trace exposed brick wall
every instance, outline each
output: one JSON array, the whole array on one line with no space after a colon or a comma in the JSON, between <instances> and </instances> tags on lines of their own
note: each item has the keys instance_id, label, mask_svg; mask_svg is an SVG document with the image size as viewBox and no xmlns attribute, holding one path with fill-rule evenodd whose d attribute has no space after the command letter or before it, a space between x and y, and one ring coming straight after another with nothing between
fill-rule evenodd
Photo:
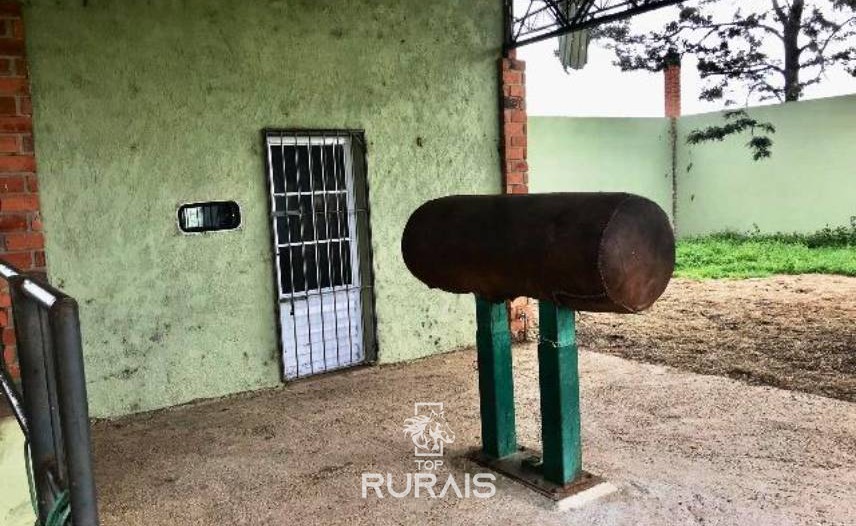
<instances>
[{"instance_id":1,"label":"exposed brick wall","mask_svg":"<svg viewBox=\"0 0 856 526\"><path fill-rule=\"evenodd\" d=\"M24 30L19 3L0 1L0 257L22 270L44 275L46 267L42 229L39 208L38 186L32 129L32 109L24 41ZM4 349L4 359L13 376L19 375L8 289L4 281L0 287L0 324Z\"/></svg>"},{"instance_id":2,"label":"exposed brick wall","mask_svg":"<svg viewBox=\"0 0 856 526\"><path fill-rule=\"evenodd\" d=\"M679 58L673 58L666 66L664 70L664 94L665 116L669 118L676 118L681 116L681 67Z\"/></svg>"},{"instance_id":3,"label":"exposed brick wall","mask_svg":"<svg viewBox=\"0 0 856 526\"><path fill-rule=\"evenodd\" d=\"M503 191L507 194L528 194L527 131L526 92L525 83L525 62L516 59L516 53L512 51L501 59L500 67L502 94L501 100L502 122L502 163ZM518 298L508 302L508 308L510 327L513 338L518 341L527 339L532 328L534 304L527 298Z\"/></svg>"},{"instance_id":4,"label":"exposed brick wall","mask_svg":"<svg viewBox=\"0 0 856 526\"><path fill-rule=\"evenodd\" d=\"M505 58L501 59L502 112L503 160L502 172L504 189L505 193L528 193L527 134L527 120L525 88L525 62L516 59L515 51L511 51Z\"/></svg>"},{"instance_id":5,"label":"exposed brick wall","mask_svg":"<svg viewBox=\"0 0 856 526\"><path fill-rule=\"evenodd\" d=\"M671 209L672 225L676 235L678 228L676 223L678 202L677 146L678 135L677 126L677 120L681 115L681 57L673 51L667 55L664 71L664 105L665 115L670 121L670 130L669 134L671 157L671 178L672 196Z\"/></svg>"}]
</instances>

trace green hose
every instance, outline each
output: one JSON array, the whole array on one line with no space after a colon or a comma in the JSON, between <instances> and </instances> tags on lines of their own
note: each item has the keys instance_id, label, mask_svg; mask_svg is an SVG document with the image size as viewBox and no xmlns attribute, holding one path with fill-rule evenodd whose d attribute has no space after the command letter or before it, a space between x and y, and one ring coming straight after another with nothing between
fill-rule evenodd
<instances>
[{"instance_id":1,"label":"green hose","mask_svg":"<svg viewBox=\"0 0 856 526\"><path fill-rule=\"evenodd\" d=\"M67 526L71 524L69 520L71 509L68 491L64 490L54 495L53 504L48 514L44 523L40 524L38 520L39 513L37 504L38 498L36 492L34 478L30 453L29 442L25 440L25 463L28 480L29 491L34 513L37 518L35 526Z\"/></svg>"},{"instance_id":2,"label":"green hose","mask_svg":"<svg viewBox=\"0 0 856 526\"><path fill-rule=\"evenodd\" d=\"M54 502L54 503L47 517L43 526L65 526L68 522L71 509L69 499L68 491L62 491Z\"/></svg>"}]
</instances>

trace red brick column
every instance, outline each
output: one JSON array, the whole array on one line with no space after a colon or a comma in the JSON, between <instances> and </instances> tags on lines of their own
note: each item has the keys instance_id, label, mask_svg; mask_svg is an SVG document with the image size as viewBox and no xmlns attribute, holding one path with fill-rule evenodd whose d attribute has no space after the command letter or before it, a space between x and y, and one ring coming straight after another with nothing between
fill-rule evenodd
<instances>
[{"instance_id":1,"label":"red brick column","mask_svg":"<svg viewBox=\"0 0 856 526\"><path fill-rule=\"evenodd\" d=\"M21 9L17 2L0 2L0 257L23 271L45 274L46 268L43 233L39 211L38 187L32 129L32 112ZM4 359L13 375L18 375L17 358L8 289L4 282L0 288L0 324L4 349Z\"/></svg>"},{"instance_id":2,"label":"red brick column","mask_svg":"<svg viewBox=\"0 0 856 526\"><path fill-rule=\"evenodd\" d=\"M501 59L502 111L502 134L503 138L502 159L502 167L504 192L509 194L528 193L527 134L527 119L525 89L525 62L516 59L515 51L511 51L506 58Z\"/></svg>"},{"instance_id":3,"label":"red brick column","mask_svg":"<svg viewBox=\"0 0 856 526\"><path fill-rule=\"evenodd\" d=\"M527 131L527 122L525 76L525 62L516 59L516 53L512 50L501 61L500 66L502 94L501 99L502 125L502 162L503 192L507 194L528 194ZM518 341L526 340L532 328L534 305L528 298L518 298L508 302L509 321L512 337Z\"/></svg>"},{"instance_id":4,"label":"red brick column","mask_svg":"<svg viewBox=\"0 0 856 526\"><path fill-rule=\"evenodd\" d=\"M670 55L667 59L667 63L664 69L664 94L665 116L669 118L676 118L681 116L681 69L680 58L676 55Z\"/></svg>"},{"instance_id":5,"label":"red brick column","mask_svg":"<svg viewBox=\"0 0 856 526\"><path fill-rule=\"evenodd\" d=\"M681 115L681 58L676 51L671 51L666 57L664 71L664 103L665 117L669 119L670 131L669 135L671 156L671 180L672 192L671 213L673 229L677 236L677 225L676 221L678 204L677 153L678 140L677 121Z\"/></svg>"}]
</instances>

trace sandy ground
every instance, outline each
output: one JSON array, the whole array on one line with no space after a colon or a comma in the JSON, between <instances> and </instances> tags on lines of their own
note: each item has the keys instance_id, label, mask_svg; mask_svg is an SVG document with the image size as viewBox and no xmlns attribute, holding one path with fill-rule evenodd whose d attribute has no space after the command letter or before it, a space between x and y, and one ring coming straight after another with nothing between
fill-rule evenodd
<instances>
[{"instance_id":1,"label":"sandy ground","mask_svg":"<svg viewBox=\"0 0 856 526\"><path fill-rule=\"evenodd\" d=\"M579 316L579 342L582 347L637 360L668 365L704 374L718 374L748 382L804 391L856 402L856 278L830 275L803 275L741 280L673 280L663 297L647 313L631 316L584 313Z\"/></svg>"},{"instance_id":2,"label":"sandy ground","mask_svg":"<svg viewBox=\"0 0 856 526\"><path fill-rule=\"evenodd\" d=\"M507 479L498 479L496 496L489 499L361 498L361 472L392 473L399 488L406 473L415 471L412 443L402 432L404 419L412 415L414 402L442 402L457 440L447 450L441 480L450 472L459 477L484 470L462 458L465 452L479 443L478 401L472 349L398 366L366 368L298 382L279 389L96 424L94 435L96 470L104 525L291 524L740 524L767 525L856 524L856 405L844 401L743 383L728 378L700 375L583 351L581 357L584 461L587 469L616 483L622 491L581 511L555 512L539 496ZM514 348L519 442L538 448L539 430L536 352L532 344Z\"/></svg>"}]
</instances>

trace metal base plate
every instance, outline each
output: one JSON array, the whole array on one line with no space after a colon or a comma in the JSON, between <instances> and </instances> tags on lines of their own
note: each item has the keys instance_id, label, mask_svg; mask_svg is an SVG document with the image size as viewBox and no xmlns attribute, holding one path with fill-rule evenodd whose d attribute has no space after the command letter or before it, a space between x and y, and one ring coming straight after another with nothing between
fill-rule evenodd
<instances>
[{"instance_id":1,"label":"metal base plate","mask_svg":"<svg viewBox=\"0 0 856 526\"><path fill-rule=\"evenodd\" d=\"M546 480L542 475L540 467L541 463L540 453L518 445L518 452L501 459L496 459L485 456L480 449L472 450L467 457L480 465L502 474L557 502L559 502L603 484L610 484L602 478L584 471L577 479L565 485L560 485Z\"/></svg>"}]
</instances>

